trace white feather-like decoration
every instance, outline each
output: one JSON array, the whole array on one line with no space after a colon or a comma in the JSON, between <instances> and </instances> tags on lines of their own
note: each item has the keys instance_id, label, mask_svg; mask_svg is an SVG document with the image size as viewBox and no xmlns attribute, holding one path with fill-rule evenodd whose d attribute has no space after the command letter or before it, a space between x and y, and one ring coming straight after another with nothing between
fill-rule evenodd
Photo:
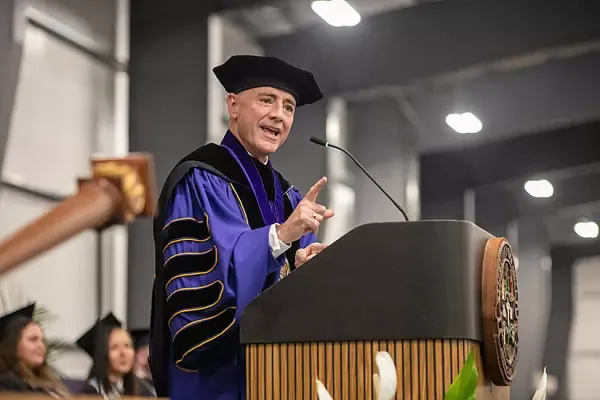
<instances>
[{"instance_id":1,"label":"white feather-like decoration","mask_svg":"<svg viewBox=\"0 0 600 400\"><path fill-rule=\"evenodd\" d=\"M318 400L333 400L333 399L325 387L319 379L316 379L317 391Z\"/></svg>"},{"instance_id":2,"label":"white feather-like decoration","mask_svg":"<svg viewBox=\"0 0 600 400\"><path fill-rule=\"evenodd\" d=\"M376 400L391 400L395 399L397 387L397 375L394 362L390 354L386 352L378 352L375 359L378 372L373 375L373 383L376 395ZM333 400L333 398L319 379L316 379L317 391L318 400Z\"/></svg>"},{"instance_id":3,"label":"white feather-like decoration","mask_svg":"<svg viewBox=\"0 0 600 400\"><path fill-rule=\"evenodd\" d=\"M547 386L547 376L546 367L545 367L542 374L541 378L536 391L533 396L532 400L546 400Z\"/></svg>"},{"instance_id":4,"label":"white feather-like decoration","mask_svg":"<svg viewBox=\"0 0 600 400\"><path fill-rule=\"evenodd\" d=\"M376 364L379 372L373 378L375 388L378 395L377 400L392 400L396 398L397 384L397 374L394 362L390 354L386 352L378 352L376 356Z\"/></svg>"}]
</instances>

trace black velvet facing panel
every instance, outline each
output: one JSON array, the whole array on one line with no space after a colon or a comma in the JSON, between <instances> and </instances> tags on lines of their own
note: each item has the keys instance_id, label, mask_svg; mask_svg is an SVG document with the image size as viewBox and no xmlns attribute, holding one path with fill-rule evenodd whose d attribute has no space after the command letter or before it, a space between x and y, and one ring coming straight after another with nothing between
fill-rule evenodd
<instances>
[{"instance_id":1,"label":"black velvet facing panel","mask_svg":"<svg viewBox=\"0 0 600 400\"><path fill-rule=\"evenodd\" d=\"M201 275L209 273L216 267L218 259L218 254L217 247L213 246L211 249L203 253L180 253L175 255L168 259L164 266L164 275L165 287L170 283L170 281L178 277Z\"/></svg>"},{"instance_id":2,"label":"black velvet facing panel","mask_svg":"<svg viewBox=\"0 0 600 400\"><path fill-rule=\"evenodd\" d=\"M169 322L177 315L184 313L197 312L210 308L218 304L222 297L224 286L221 281L217 281L208 285L194 288L185 288L176 290L167 298L166 305L166 316Z\"/></svg>"},{"instance_id":3,"label":"black velvet facing panel","mask_svg":"<svg viewBox=\"0 0 600 400\"><path fill-rule=\"evenodd\" d=\"M221 336L234 326L236 309L235 307L230 307L214 316L192 322L185 326L176 333L173 338L173 355L177 366L182 369L187 370L193 370L197 367L195 362L190 357L194 352Z\"/></svg>"},{"instance_id":4,"label":"black velvet facing panel","mask_svg":"<svg viewBox=\"0 0 600 400\"><path fill-rule=\"evenodd\" d=\"M203 221L199 221L192 218L183 218L174 220L167 224L163 230L162 237L163 235L163 242L166 243L167 248L171 242L185 240L207 241L211 237L208 218L205 213L205 218Z\"/></svg>"},{"instance_id":5,"label":"black velvet facing panel","mask_svg":"<svg viewBox=\"0 0 600 400\"><path fill-rule=\"evenodd\" d=\"M300 244L300 240L292 242L290 248L285 252L288 263L291 271L296 270L295 261L295 253L299 250ZM287 220L293 211L292 205L290 199L288 195L284 196L284 214Z\"/></svg>"},{"instance_id":6,"label":"black velvet facing panel","mask_svg":"<svg viewBox=\"0 0 600 400\"><path fill-rule=\"evenodd\" d=\"M180 163L188 161L199 161L207 164L213 167L230 180L244 208L248 221L249 226L253 229L257 229L265 226L257 201L243 170L231 155L228 150L221 146L214 144L209 144L199 148L182 159ZM276 171L281 181L283 190L287 190L291 185Z\"/></svg>"},{"instance_id":7,"label":"black velvet facing panel","mask_svg":"<svg viewBox=\"0 0 600 400\"><path fill-rule=\"evenodd\" d=\"M285 343L333 341L427 339L444 339L451 338L482 341L481 312L481 273L485 243L493 236L471 223L464 221L419 221L412 222L369 224L356 228L331 245L319 255L257 297L246 309L240 321L242 343Z\"/></svg>"},{"instance_id":8,"label":"black velvet facing panel","mask_svg":"<svg viewBox=\"0 0 600 400\"><path fill-rule=\"evenodd\" d=\"M253 229L257 229L265 226L260 209L257 202L252 190L246 186L236 183L232 183L233 186L238 196L239 200L247 218L247 222L249 226Z\"/></svg>"}]
</instances>

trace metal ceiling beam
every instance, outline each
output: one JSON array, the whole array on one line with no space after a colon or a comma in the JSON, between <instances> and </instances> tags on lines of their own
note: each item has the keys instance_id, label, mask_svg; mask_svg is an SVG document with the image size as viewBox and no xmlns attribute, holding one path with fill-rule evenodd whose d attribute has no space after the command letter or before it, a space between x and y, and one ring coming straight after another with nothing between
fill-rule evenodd
<instances>
[{"instance_id":1,"label":"metal ceiling beam","mask_svg":"<svg viewBox=\"0 0 600 400\"><path fill-rule=\"evenodd\" d=\"M553 262L553 268L555 267L554 264L556 262L556 267L564 267L569 268L579 259L597 256L600 255L600 241L582 241L581 243L570 245L557 245L552 247L550 252Z\"/></svg>"},{"instance_id":2,"label":"metal ceiling beam","mask_svg":"<svg viewBox=\"0 0 600 400\"><path fill-rule=\"evenodd\" d=\"M578 125L559 128L535 134L524 134L504 141L466 148L459 148L446 151L420 155L421 177L421 192L423 198L433 200L454 195L461 195L465 190L521 178L529 178L541 173L575 167L600 162L600 153L598 149L598 132L600 132L600 121L593 121Z\"/></svg>"},{"instance_id":3,"label":"metal ceiling beam","mask_svg":"<svg viewBox=\"0 0 600 400\"><path fill-rule=\"evenodd\" d=\"M600 201L600 173L583 175L560 180L550 180L554 187L554 195L550 198L533 198L523 188L524 180L516 185L476 192L476 222L482 226L493 226L524 216L541 218L555 214L561 209Z\"/></svg>"},{"instance_id":4,"label":"metal ceiling beam","mask_svg":"<svg viewBox=\"0 0 600 400\"><path fill-rule=\"evenodd\" d=\"M290 1L291 0L213 0L214 8L214 12L234 11L248 8L252 8L271 5L276 5L283 3Z\"/></svg>"},{"instance_id":5,"label":"metal ceiling beam","mask_svg":"<svg viewBox=\"0 0 600 400\"><path fill-rule=\"evenodd\" d=\"M508 73L535 67L562 60L570 59L600 52L600 39L577 43L542 49L497 60L487 61L480 64L466 67L455 71L445 72L413 81L405 85L376 87L340 94L344 98L351 101L365 101L384 96L391 96L396 97L409 95L413 93L420 92L450 85L454 85L486 77L495 73Z\"/></svg>"},{"instance_id":6,"label":"metal ceiling beam","mask_svg":"<svg viewBox=\"0 0 600 400\"><path fill-rule=\"evenodd\" d=\"M467 73L473 74L472 66L486 66L486 62L509 59L517 55L534 55L530 60L519 59L518 65L540 61L539 50L557 48L592 42L600 38L600 26L594 16L600 14L600 3L586 1L552 2L540 7L535 3L516 0L489 2L474 0L458 0L422 4L409 8L396 10L366 18L358 25L352 28L338 29L321 24L284 36L262 40L261 43L267 54L279 56L292 63L309 66L330 95L349 93L388 86L405 86L421 79L467 68ZM513 61L493 67L504 68L515 68Z\"/></svg>"}]
</instances>

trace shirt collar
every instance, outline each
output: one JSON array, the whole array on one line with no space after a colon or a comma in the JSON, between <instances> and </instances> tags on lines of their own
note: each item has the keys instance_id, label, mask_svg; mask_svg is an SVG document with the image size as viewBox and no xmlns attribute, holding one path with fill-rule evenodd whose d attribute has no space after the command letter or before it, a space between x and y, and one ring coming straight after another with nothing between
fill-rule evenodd
<instances>
[{"instance_id":1,"label":"shirt collar","mask_svg":"<svg viewBox=\"0 0 600 400\"><path fill-rule=\"evenodd\" d=\"M269 160L268 155L263 163L262 161L262 164L267 165L267 164ZM248 153L252 158L256 159L249 151Z\"/></svg>"}]
</instances>

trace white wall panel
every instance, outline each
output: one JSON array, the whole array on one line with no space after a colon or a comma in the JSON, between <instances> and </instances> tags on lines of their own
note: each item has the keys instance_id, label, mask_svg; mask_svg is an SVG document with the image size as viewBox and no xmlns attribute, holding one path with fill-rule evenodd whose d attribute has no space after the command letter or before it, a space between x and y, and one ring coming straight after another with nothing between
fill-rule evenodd
<instances>
[{"instance_id":1,"label":"white wall panel","mask_svg":"<svg viewBox=\"0 0 600 400\"><path fill-rule=\"evenodd\" d=\"M127 130L115 115L115 75L112 70L75 48L31 25L26 26L23 57L3 169L3 178L30 188L65 196L76 194L78 177L90 177L90 157L97 152L112 155L127 152ZM19 304L33 299L49 310L56 319L46 326L48 337L72 342L91 325L97 316L98 284L96 263L97 245L94 231L86 231L41 255L0 279L0 292ZM90 49L110 56L115 50L117 34L116 19L117 2L113 0L29 0L28 15L36 21ZM3 187L0 191L0 239L5 237L49 210L55 203ZM111 290L102 290L109 297L118 296L118 289L124 293L126 281L115 283L116 275L111 271L116 268L122 272L126 267L126 248L126 229L116 228L108 234L103 246L104 268L112 270L102 276L105 285L112 285ZM57 358L56 365L60 371L73 378L85 378L90 361L88 356L80 352L68 352ZM121 315L126 308L120 295L116 314ZM112 299L105 299L108 305L116 306Z\"/></svg>"},{"instance_id":2,"label":"white wall panel","mask_svg":"<svg viewBox=\"0 0 600 400\"><path fill-rule=\"evenodd\" d=\"M107 111L103 104L97 101L99 95L103 94L112 82L112 72L96 64L85 55L48 36L38 29L30 26L26 30L25 48L8 143L3 174L36 188L64 195L75 193L76 187L76 178L90 176L89 158L94 149L96 128L102 112Z\"/></svg>"},{"instance_id":3,"label":"white wall panel","mask_svg":"<svg viewBox=\"0 0 600 400\"><path fill-rule=\"evenodd\" d=\"M568 372L570 400L596 400L600 398L600 381L597 376L600 369L600 342L597 337L600 330L600 257L593 257L577 261L573 267L573 308L573 317L569 347Z\"/></svg>"},{"instance_id":4,"label":"white wall panel","mask_svg":"<svg viewBox=\"0 0 600 400\"><path fill-rule=\"evenodd\" d=\"M78 333L84 332L87 326L94 320L96 311L96 291L95 240L93 232L85 232L77 236L12 271L0 280L2 293L14 293L13 300L19 302L36 301L49 310L56 318L47 328L47 336L73 341ZM40 199L4 188L0 193L0 239L5 237L44 213L53 207L55 203Z\"/></svg>"}]
</instances>

